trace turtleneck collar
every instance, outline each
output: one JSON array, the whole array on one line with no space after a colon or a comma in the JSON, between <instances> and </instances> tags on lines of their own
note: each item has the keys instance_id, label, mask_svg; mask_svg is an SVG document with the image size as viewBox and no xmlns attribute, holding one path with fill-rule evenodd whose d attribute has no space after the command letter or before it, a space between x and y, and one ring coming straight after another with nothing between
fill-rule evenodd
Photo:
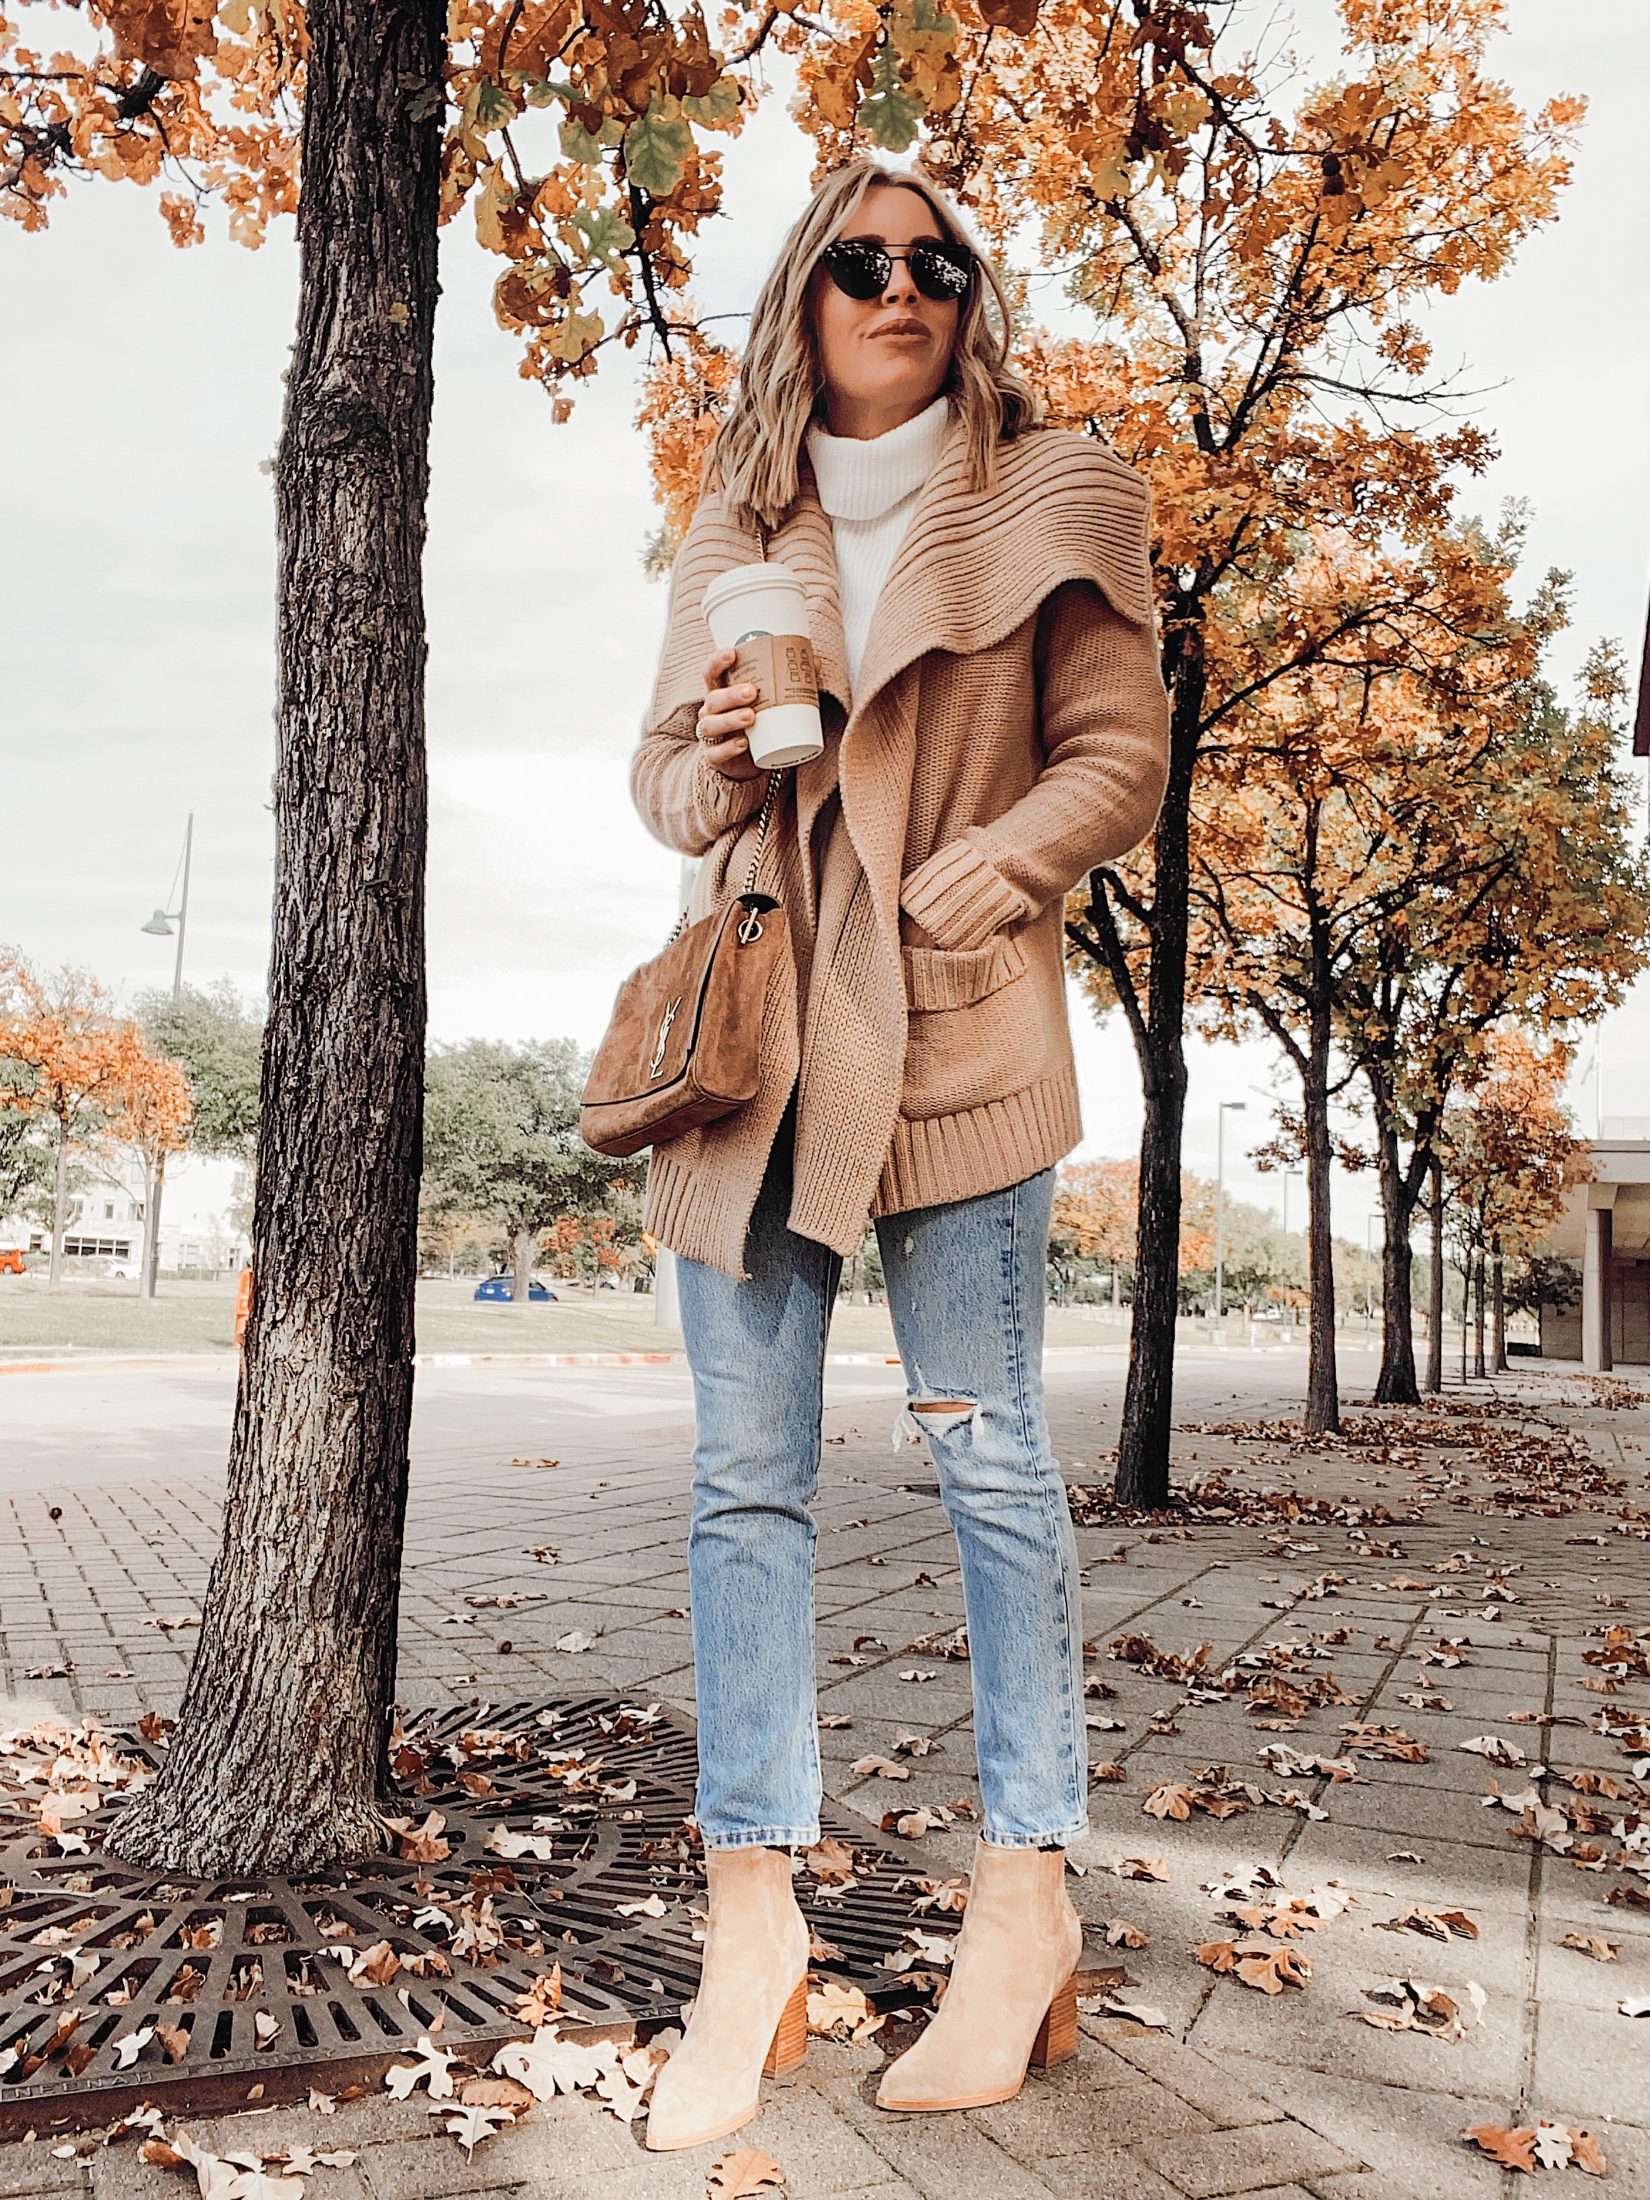
<instances>
[{"instance_id":1,"label":"turtleneck collar","mask_svg":"<svg viewBox=\"0 0 1650 2200\"><path fill-rule=\"evenodd\" d=\"M816 422L806 429L805 442L821 505L833 519L866 520L877 518L914 491L927 478L944 445L953 418L948 398L943 393L918 415L877 436L863 439L833 435Z\"/></svg>"}]
</instances>

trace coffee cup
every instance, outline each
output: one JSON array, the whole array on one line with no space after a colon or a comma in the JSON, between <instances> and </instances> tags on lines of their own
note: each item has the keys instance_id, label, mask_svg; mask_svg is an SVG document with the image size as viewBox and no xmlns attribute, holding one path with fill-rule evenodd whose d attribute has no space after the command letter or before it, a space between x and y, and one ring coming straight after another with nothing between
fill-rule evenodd
<instances>
[{"instance_id":1,"label":"coffee cup","mask_svg":"<svg viewBox=\"0 0 1650 2200\"><path fill-rule=\"evenodd\" d=\"M735 664L723 678L726 685L756 684L755 716L749 731L749 750L753 763L768 770L801 763L820 755L824 745L814 658L807 622L806 596L800 581L785 565L769 561L738 566L713 577L704 593L703 612L718 650L736 649Z\"/></svg>"}]
</instances>

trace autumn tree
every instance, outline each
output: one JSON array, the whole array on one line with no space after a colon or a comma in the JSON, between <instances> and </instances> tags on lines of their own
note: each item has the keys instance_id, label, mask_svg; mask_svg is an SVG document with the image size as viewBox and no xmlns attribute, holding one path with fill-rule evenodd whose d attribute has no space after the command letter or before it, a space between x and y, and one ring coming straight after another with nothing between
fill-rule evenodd
<instances>
[{"instance_id":1,"label":"autumn tree","mask_svg":"<svg viewBox=\"0 0 1650 2200\"><path fill-rule=\"evenodd\" d=\"M1440 1157L1458 1241L1472 1278L1475 1375L1505 1369L1506 1260L1532 1258L1563 1209L1569 1193L1591 1175L1591 1156L1562 1097L1574 1050L1559 1040L1540 1045L1525 1031L1509 1025L1490 1036L1485 1069L1465 1103L1447 1112L1442 1129ZM1486 1355L1486 1296L1493 1306L1493 1349Z\"/></svg>"},{"instance_id":2,"label":"autumn tree","mask_svg":"<svg viewBox=\"0 0 1650 2200\"><path fill-rule=\"evenodd\" d=\"M0 1084L0 1109L41 1126L52 1155L50 1289L61 1285L64 1233L70 1212L70 1173L72 1158L106 1142L131 1093L140 1085L151 1062L136 1024L115 1014L107 990L88 974L66 966L50 976L42 976L13 956L0 983L0 1060L9 1066Z\"/></svg>"},{"instance_id":3,"label":"autumn tree","mask_svg":"<svg viewBox=\"0 0 1650 2200\"><path fill-rule=\"evenodd\" d=\"M698 6L670 15L651 0L380 0L174 8L139 0L26 1L0 18L0 210L36 231L73 178L153 183L174 241L201 242L205 206L222 203L232 238L255 245L278 215L298 215L298 329L289 365L275 475L278 562L276 892L259 1118L253 1239L256 1285L231 1442L224 1538L210 1579L197 1653L166 1766L110 1836L120 1855L186 1872L305 1867L381 1841L411 1394L424 1039L425 631L422 585L439 223L469 208L480 246L501 256L494 309L560 417L600 350L667 327L665 299L687 279L686 242L721 200L713 133L742 128L768 23L755 19L743 49L713 50Z\"/></svg>"},{"instance_id":4,"label":"autumn tree","mask_svg":"<svg viewBox=\"0 0 1650 2200\"><path fill-rule=\"evenodd\" d=\"M0 945L0 1217L16 1216L49 1227L53 1218L55 1187L54 1155L42 1121L28 1103L37 1081L34 1064L11 1056L4 1051L4 1034L18 1026L24 1013L23 978L26 966L17 951Z\"/></svg>"},{"instance_id":5,"label":"autumn tree","mask_svg":"<svg viewBox=\"0 0 1650 2200\"><path fill-rule=\"evenodd\" d=\"M1329 1192L1336 1144L1330 1108L1356 1079L1362 1056L1344 1040L1359 973L1394 938L1401 948L1440 903L1471 909L1513 857L1480 827L1506 759L1499 734L1517 711L1544 627L1515 617L1508 598L1517 530L1496 541L1472 527L1440 532L1415 555L1366 552L1337 539L1305 548L1294 563L1294 599L1310 622L1342 632L1313 662L1272 681L1258 677L1270 652L1263 614L1248 641L1257 675L1249 700L1207 741L1195 793L1189 897L1189 968L1198 1021L1221 1037L1261 1029L1275 1040L1300 1080L1299 1147L1305 1166L1309 1221L1309 1349L1306 1426L1333 1430L1339 1419ZM1407 1236L1387 1252L1388 1273L1403 1263L1407 1314Z\"/></svg>"},{"instance_id":6,"label":"autumn tree","mask_svg":"<svg viewBox=\"0 0 1650 2200\"><path fill-rule=\"evenodd\" d=\"M169 1160L189 1149L193 1116L188 1075L183 1066L142 1044L127 1057L122 1081L110 1098L111 1116L106 1135L111 1144L129 1149L137 1156L143 1171L145 1232L144 1255L144 1288L151 1295L158 1264L158 1246L153 1235Z\"/></svg>"},{"instance_id":7,"label":"autumn tree","mask_svg":"<svg viewBox=\"0 0 1650 2200\"><path fill-rule=\"evenodd\" d=\"M1033 342L1027 354L1056 419L1105 436L1152 481L1164 672L1171 696L1171 762L1165 804L1149 850L1095 879L1076 909L1078 952L1104 966L1137 1046L1145 1094L1135 1324L1116 1485L1126 1499L1160 1501L1168 1480L1194 786L1201 751L1263 682L1317 659L1341 637L1299 613L1289 578L1308 530L1368 547L1446 511L1454 478L1489 455L1481 432L1437 421L1440 388L1412 317L1435 296L1502 273L1521 239L1551 216L1567 170L1563 145L1581 110L1562 99L1527 118L1485 65L1500 11L1483 0L1404 0L1342 9L1342 46L1319 85L1299 94L1292 60L1258 65L1246 47L1250 18L1236 9L1180 10L1175 51L1073 1L1040 9L1028 36L966 42L955 58L967 91L933 133L928 164L967 191L998 236L1035 222L1046 259L1069 269L1069 296L1101 325L1093 337ZM1258 675L1245 642L1262 607L1271 649ZM1144 950L1144 984L1129 948Z\"/></svg>"},{"instance_id":8,"label":"autumn tree","mask_svg":"<svg viewBox=\"0 0 1650 2200\"><path fill-rule=\"evenodd\" d=\"M1538 666L1502 707L1458 711L1439 727L1434 751L1444 766L1425 779L1438 797L1423 826L1432 839L1431 889L1406 901L1401 920L1367 930L1340 981L1339 1031L1370 1095L1386 1237L1382 1366L1375 1395L1384 1402L1416 1402L1409 1245L1418 1208L1434 1178L1438 1139L1450 1100L1477 1081L1495 1031L1511 1019L1543 1038L1574 1034L1618 1003L1650 958L1650 857L1635 844L1631 784L1620 759L1628 687L1619 649L1601 644L1586 657L1574 708L1562 707ZM1441 1337L1441 1223L1448 1201L1434 1195L1431 1336ZM1562 589L1549 586L1541 620L1549 637L1566 616Z\"/></svg>"}]
</instances>

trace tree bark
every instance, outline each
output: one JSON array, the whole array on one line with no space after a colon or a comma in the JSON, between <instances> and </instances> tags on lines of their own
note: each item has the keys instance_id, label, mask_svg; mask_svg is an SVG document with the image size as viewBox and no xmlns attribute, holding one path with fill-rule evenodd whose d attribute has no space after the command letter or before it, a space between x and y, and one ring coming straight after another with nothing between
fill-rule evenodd
<instances>
[{"instance_id":1,"label":"tree bark","mask_svg":"<svg viewBox=\"0 0 1650 2200\"><path fill-rule=\"evenodd\" d=\"M1305 1425L1309 1431L1335 1431L1340 1427L1336 1349L1331 1193L1332 1147L1329 1124L1328 1077L1331 1028L1326 1007L1312 1013L1303 1088L1306 1180L1308 1204L1309 1351Z\"/></svg>"},{"instance_id":2,"label":"tree bark","mask_svg":"<svg viewBox=\"0 0 1650 2200\"><path fill-rule=\"evenodd\" d=\"M1429 1166L1430 1210L1429 1333L1428 1338L1426 1388L1429 1394L1441 1394L1443 1386L1445 1298L1443 1177L1441 1163L1435 1158Z\"/></svg>"},{"instance_id":3,"label":"tree bark","mask_svg":"<svg viewBox=\"0 0 1650 2200\"><path fill-rule=\"evenodd\" d=\"M517 1306L527 1306L530 1302L533 1263L538 1234L531 1230L516 1230L512 1237L512 1303Z\"/></svg>"},{"instance_id":4,"label":"tree bark","mask_svg":"<svg viewBox=\"0 0 1650 2200\"><path fill-rule=\"evenodd\" d=\"M345 1853L378 1847L394 1669L412 1369L424 1034L425 642L422 582L437 262L440 77L445 25L439 0L310 0L299 232L301 293L277 468L279 678L275 903L253 1231L255 1288L232 1434L223 1541L210 1578L197 1651L165 1769L110 1833L116 1855L187 1875L319 1869Z\"/></svg>"},{"instance_id":5,"label":"tree bark","mask_svg":"<svg viewBox=\"0 0 1650 2200\"><path fill-rule=\"evenodd\" d=\"M1481 1248L1473 1257L1473 1283L1474 1379L1486 1379L1488 1372L1486 1361L1486 1292L1485 1256Z\"/></svg>"},{"instance_id":6,"label":"tree bark","mask_svg":"<svg viewBox=\"0 0 1650 2200\"><path fill-rule=\"evenodd\" d=\"M1493 1252L1492 1275L1492 1364L1495 1372L1506 1372L1509 1365L1506 1347L1506 1318L1504 1260L1500 1247L1496 1246Z\"/></svg>"},{"instance_id":7,"label":"tree bark","mask_svg":"<svg viewBox=\"0 0 1650 2200\"><path fill-rule=\"evenodd\" d=\"M1406 1192L1396 1135L1384 1124L1377 1132L1378 1170L1384 1233L1382 1273L1383 1288L1382 1359L1373 1395L1376 1404L1419 1404L1413 1337L1413 1259L1410 1238L1415 1203Z\"/></svg>"},{"instance_id":8,"label":"tree bark","mask_svg":"<svg viewBox=\"0 0 1650 2200\"><path fill-rule=\"evenodd\" d=\"M1174 1363L1179 1297L1182 1138L1187 1079L1184 1046L1190 864L1190 805L1206 680L1195 636L1183 635L1171 683L1170 758L1167 788L1152 844L1155 876L1145 1019L1134 1031L1142 1077L1144 1108L1139 1174L1136 1258L1130 1348L1114 1493L1121 1504L1158 1508L1169 1501Z\"/></svg>"},{"instance_id":9,"label":"tree bark","mask_svg":"<svg viewBox=\"0 0 1650 2200\"><path fill-rule=\"evenodd\" d=\"M68 1194L68 1140L66 1124L59 1120L55 1159L54 1202L48 1277L48 1290L58 1289L61 1280Z\"/></svg>"}]
</instances>

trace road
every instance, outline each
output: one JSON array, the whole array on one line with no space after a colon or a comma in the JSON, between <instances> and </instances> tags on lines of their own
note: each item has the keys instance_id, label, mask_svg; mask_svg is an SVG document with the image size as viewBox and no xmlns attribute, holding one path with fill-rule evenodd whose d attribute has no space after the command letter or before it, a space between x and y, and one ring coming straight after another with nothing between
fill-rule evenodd
<instances>
[{"instance_id":1,"label":"road","mask_svg":"<svg viewBox=\"0 0 1650 2200\"><path fill-rule=\"evenodd\" d=\"M42 1372L0 1370L0 1491L211 1475L222 1469L234 1404L234 1360L203 1355L158 1362L83 1359ZM572 1368L513 1364L497 1359L472 1366L422 1367L417 1374L411 1446L413 1473L450 1471L457 1461L500 1465L518 1456L552 1456L595 1427L649 1429L692 1424L691 1382L685 1365ZM1181 1347L1182 1393L1203 1413L1243 1401L1305 1363L1302 1353ZM825 1382L828 1405L887 1404L890 1425L904 1382L897 1366L831 1365ZM1125 1361L1119 1344L1050 1350L1045 1365L1049 1389L1101 1373L1120 1402ZM1374 1362L1353 1350L1342 1354L1342 1373L1350 1393L1366 1380Z\"/></svg>"}]
</instances>

